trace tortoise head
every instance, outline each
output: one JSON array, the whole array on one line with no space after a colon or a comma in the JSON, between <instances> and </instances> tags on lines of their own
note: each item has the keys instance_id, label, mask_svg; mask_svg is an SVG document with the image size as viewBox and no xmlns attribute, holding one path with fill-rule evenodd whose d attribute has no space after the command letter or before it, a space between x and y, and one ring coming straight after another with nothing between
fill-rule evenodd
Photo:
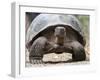
<instances>
[{"instance_id":1,"label":"tortoise head","mask_svg":"<svg viewBox=\"0 0 100 80\"><path fill-rule=\"evenodd\" d=\"M66 34L66 29L63 27L58 26L58 27L55 28L55 30L54 34L56 37L56 43L60 45L63 45Z\"/></svg>"}]
</instances>

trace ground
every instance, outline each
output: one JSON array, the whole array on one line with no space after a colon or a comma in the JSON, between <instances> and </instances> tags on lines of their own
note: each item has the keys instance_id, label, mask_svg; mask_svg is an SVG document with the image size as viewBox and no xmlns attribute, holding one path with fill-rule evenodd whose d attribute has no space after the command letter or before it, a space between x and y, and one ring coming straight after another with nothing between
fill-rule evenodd
<instances>
[{"instance_id":1,"label":"ground","mask_svg":"<svg viewBox=\"0 0 100 80\"><path fill-rule=\"evenodd\" d=\"M73 65L76 64L74 65L81 64L89 64L89 55L86 51L86 60L85 61L81 61L73 62L72 59L72 54L68 53L57 54L53 53L47 54L43 56L43 61L46 63L38 64L32 64L29 62L29 58L28 55L29 57L28 53L29 55L28 51L26 51L27 55L26 53L26 67L34 67L45 66L58 65L62 65L69 64ZM49 63L48 64L48 62L49 62ZM52 62L52 63L51 64L51 62Z\"/></svg>"}]
</instances>

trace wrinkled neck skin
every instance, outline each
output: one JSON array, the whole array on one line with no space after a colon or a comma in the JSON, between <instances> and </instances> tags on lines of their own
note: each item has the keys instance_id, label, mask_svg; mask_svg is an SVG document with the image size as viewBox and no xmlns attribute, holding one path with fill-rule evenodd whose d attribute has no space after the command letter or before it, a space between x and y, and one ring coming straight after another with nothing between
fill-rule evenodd
<instances>
[{"instance_id":1,"label":"wrinkled neck skin","mask_svg":"<svg viewBox=\"0 0 100 80\"><path fill-rule=\"evenodd\" d=\"M61 45L65 44L64 43L65 38L63 37L56 37L56 44Z\"/></svg>"}]
</instances>

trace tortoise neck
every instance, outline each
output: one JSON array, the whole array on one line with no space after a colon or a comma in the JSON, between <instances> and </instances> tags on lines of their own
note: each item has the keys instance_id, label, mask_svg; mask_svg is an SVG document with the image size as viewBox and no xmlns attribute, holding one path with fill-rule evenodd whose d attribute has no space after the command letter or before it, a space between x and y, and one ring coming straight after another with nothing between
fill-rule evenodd
<instances>
[{"instance_id":1,"label":"tortoise neck","mask_svg":"<svg viewBox=\"0 0 100 80\"><path fill-rule=\"evenodd\" d=\"M64 43L64 37L56 37L56 43L59 45L63 45Z\"/></svg>"}]
</instances>

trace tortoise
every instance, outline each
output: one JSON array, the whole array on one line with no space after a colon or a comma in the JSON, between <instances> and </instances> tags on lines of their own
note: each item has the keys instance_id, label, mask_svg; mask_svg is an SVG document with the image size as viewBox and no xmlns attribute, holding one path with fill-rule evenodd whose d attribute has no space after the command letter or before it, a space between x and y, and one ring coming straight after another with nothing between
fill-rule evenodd
<instances>
[{"instance_id":1,"label":"tortoise","mask_svg":"<svg viewBox=\"0 0 100 80\"><path fill-rule=\"evenodd\" d=\"M75 61L82 61L86 59L86 55L85 52L84 47L86 43L82 29L82 26L80 22L74 15L62 14L44 14L42 13L38 15L32 22L29 27L27 31L26 40L26 46L29 52L29 57L30 63L34 63L34 61L40 62L44 62L42 60L44 54L54 53L58 54L62 54L64 52L73 54L72 55L72 60Z\"/></svg>"}]
</instances>

